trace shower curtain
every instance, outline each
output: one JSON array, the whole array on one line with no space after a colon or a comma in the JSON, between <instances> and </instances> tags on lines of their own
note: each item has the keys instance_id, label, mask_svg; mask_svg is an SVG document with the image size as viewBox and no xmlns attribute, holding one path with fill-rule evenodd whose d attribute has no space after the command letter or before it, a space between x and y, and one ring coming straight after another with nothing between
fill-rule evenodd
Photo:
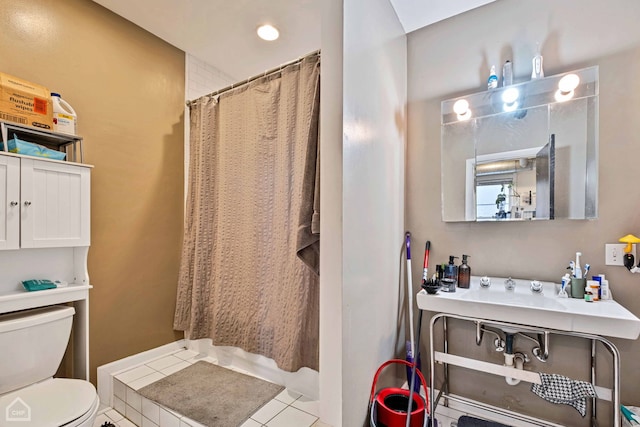
<instances>
[{"instance_id":1,"label":"shower curtain","mask_svg":"<svg viewBox=\"0 0 640 427\"><path fill-rule=\"evenodd\" d=\"M319 241L318 218L318 137L320 56L316 53L278 71L216 96L205 96L190 104L190 168L183 245L174 322L174 329L184 331L188 339L211 338L214 345L236 347L274 359L281 369L294 372L303 366L318 370L319 297L318 290Z\"/></svg>"}]
</instances>

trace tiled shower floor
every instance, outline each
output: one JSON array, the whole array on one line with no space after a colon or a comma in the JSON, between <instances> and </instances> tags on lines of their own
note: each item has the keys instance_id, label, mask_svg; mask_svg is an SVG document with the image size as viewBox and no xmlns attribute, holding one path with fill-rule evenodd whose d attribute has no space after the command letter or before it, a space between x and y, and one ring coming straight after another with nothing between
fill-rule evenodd
<instances>
[{"instance_id":1,"label":"tiled shower floor","mask_svg":"<svg viewBox=\"0 0 640 427\"><path fill-rule=\"evenodd\" d=\"M198 361L205 361L216 364L217 360L190 350L179 350L116 375L113 379L113 407L102 410L97 417L93 427L100 427L107 421L119 427L202 427L202 425L139 395L137 390ZM286 389L261 408L239 427L330 427L318 420L318 402ZM249 374L244 371L233 369L239 372Z\"/></svg>"}]
</instances>

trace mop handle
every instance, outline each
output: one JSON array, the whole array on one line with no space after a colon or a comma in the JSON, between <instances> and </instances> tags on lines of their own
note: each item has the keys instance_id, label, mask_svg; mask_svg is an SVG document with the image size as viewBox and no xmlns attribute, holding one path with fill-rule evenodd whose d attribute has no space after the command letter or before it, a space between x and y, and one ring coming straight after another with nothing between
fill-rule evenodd
<instances>
[{"instance_id":1,"label":"mop handle","mask_svg":"<svg viewBox=\"0 0 640 427\"><path fill-rule=\"evenodd\" d=\"M415 358L416 356L414 345L413 316L413 292L412 279L411 264L410 241L410 232L406 232L406 244L407 266L407 290L408 294L409 316L410 342L411 349L411 353Z\"/></svg>"}]
</instances>

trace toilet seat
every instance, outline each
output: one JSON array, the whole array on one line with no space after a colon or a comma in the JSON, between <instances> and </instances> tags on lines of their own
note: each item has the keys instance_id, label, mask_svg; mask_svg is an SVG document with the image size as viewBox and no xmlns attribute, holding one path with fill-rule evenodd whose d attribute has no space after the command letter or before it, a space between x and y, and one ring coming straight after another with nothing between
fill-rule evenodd
<instances>
[{"instance_id":1,"label":"toilet seat","mask_svg":"<svg viewBox=\"0 0 640 427\"><path fill-rule=\"evenodd\" d=\"M24 425L24 418L29 417L32 425L43 426L78 427L88 425L86 421L92 421L99 408L99 400L94 386L88 381L73 379L52 378L0 396L0 409L11 408L25 409L29 412L20 412L13 424L18 425Z\"/></svg>"}]
</instances>

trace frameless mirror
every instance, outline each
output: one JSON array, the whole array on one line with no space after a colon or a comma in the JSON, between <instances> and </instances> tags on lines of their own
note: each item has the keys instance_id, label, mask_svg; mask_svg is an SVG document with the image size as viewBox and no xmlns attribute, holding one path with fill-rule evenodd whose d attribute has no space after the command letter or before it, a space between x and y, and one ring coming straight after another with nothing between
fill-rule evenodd
<instances>
[{"instance_id":1,"label":"frameless mirror","mask_svg":"<svg viewBox=\"0 0 640 427\"><path fill-rule=\"evenodd\" d=\"M571 219L597 219L598 155L598 66L447 100L442 102L441 142L442 198L442 221L516 221L566 218Z\"/></svg>"}]
</instances>

